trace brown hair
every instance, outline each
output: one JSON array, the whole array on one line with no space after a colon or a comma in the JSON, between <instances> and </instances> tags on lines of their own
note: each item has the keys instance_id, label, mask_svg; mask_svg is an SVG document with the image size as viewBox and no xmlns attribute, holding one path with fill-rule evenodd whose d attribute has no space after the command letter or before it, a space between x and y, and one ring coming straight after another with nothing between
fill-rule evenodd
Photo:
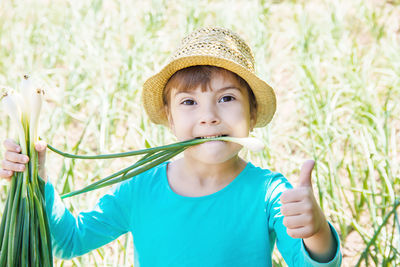
<instances>
[{"instance_id":1,"label":"brown hair","mask_svg":"<svg viewBox=\"0 0 400 267\"><path fill-rule=\"evenodd\" d=\"M213 74L218 73L227 78L230 72L236 79L243 88L247 89L249 99L251 119L252 117L256 121L256 117L257 103L254 94L247 82L237 74L223 68L215 66L209 65L197 65L182 69L174 73L169 79L163 91L163 104L168 107L170 102L170 96L172 88L174 88L180 92L188 92L195 89L200 85L201 87L201 91L203 92L207 91L207 87L208 87Z\"/></svg>"}]
</instances>

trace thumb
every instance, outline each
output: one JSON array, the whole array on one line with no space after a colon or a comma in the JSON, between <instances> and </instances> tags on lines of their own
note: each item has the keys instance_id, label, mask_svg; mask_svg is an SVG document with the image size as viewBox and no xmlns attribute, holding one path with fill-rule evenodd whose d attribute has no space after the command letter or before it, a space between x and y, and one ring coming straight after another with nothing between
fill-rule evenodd
<instances>
[{"instance_id":1,"label":"thumb","mask_svg":"<svg viewBox=\"0 0 400 267\"><path fill-rule=\"evenodd\" d=\"M44 179L46 179L45 167L46 153L47 143L41 140L36 143L35 144L35 148L38 153L38 168L39 176L43 178Z\"/></svg>"},{"instance_id":2,"label":"thumb","mask_svg":"<svg viewBox=\"0 0 400 267\"><path fill-rule=\"evenodd\" d=\"M39 155L39 162L40 160L40 159L44 159L46 151L47 145L48 144L44 141L41 140L36 143L35 144L35 148Z\"/></svg>"},{"instance_id":3,"label":"thumb","mask_svg":"<svg viewBox=\"0 0 400 267\"><path fill-rule=\"evenodd\" d=\"M300 171L300 175L299 182L298 186L307 186L312 187L311 175L315 164L315 161L313 160L308 160L303 163L303 164Z\"/></svg>"}]
</instances>

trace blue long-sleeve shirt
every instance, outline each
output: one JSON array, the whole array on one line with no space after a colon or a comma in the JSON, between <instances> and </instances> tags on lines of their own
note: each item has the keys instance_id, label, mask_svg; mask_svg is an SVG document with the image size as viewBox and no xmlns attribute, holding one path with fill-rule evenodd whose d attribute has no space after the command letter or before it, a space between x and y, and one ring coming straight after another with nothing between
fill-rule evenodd
<instances>
[{"instance_id":1,"label":"blue long-sleeve shirt","mask_svg":"<svg viewBox=\"0 0 400 267\"><path fill-rule=\"evenodd\" d=\"M182 266L198 267L227 266L272 266L271 256L275 243L287 264L291 266L341 266L340 242L336 232L331 225L332 232L337 242L335 257L328 263L318 263L310 257L301 239L294 239L287 235L280 209L281 204L279 199L282 192L291 187L290 183L280 174L256 167L250 161L244 169L231 183L221 190L210 195L199 197L187 197L176 194L169 186L165 162L133 178L115 186L99 200L93 210L79 213L76 218L66 209L49 181L45 187L45 198L54 252L57 258L70 258L81 255L106 244L123 234L129 232L133 234L135 267Z\"/></svg>"}]
</instances>

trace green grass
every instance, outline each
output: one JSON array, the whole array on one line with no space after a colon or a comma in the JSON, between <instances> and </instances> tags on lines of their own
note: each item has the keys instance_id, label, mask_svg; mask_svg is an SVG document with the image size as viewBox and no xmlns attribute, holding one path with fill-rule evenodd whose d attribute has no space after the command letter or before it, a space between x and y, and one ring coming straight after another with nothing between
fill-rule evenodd
<instances>
[{"instance_id":1,"label":"green grass","mask_svg":"<svg viewBox=\"0 0 400 267\"><path fill-rule=\"evenodd\" d=\"M42 138L64 151L95 154L119 152L175 142L173 135L164 127L151 125L140 104L140 91L144 80L159 69L185 34L199 26L218 25L233 28L249 42L255 55L257 73L275 88L278 101L277 113L268 127L255 130L253 134L266 142L268 150L257 154L242 152L244 157L263 167L282 172L291 182L296 183L301 163L308 158L315 158L314 183L316 195L329 219L340 233L344 256L344 266L400 266L399 224L395 224L395 208L399 201L400 183L400 108L397 102L400 98L400 1L315 1L243 1L147 1L6 1L0 1L0 86L16 87L24 73L30 73L42 82L47 92L42 118ZM60 193L83 187L91 182L88 177L103 177L129 164L131 159L92 161L64 159L48 152L47 165L51 179ZM127 235L104 247L71 261L56 260L55 266L133 266L132 237ZM65 200L68 207L75 213L92 207L104 190ZM4 114L0 112L0 140L14 135ZM0 207L3 211L6 193L0 195ZM276 266L284 265L279 255L275 253ZM7 190L8 184L2 180L2 190Z\"/></svg>"}]
</instances>

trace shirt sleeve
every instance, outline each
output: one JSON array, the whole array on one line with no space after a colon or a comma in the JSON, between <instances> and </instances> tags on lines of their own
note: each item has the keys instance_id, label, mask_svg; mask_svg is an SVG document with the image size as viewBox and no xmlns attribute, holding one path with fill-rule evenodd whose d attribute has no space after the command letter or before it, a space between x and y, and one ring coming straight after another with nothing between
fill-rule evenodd
<instances>
[{"instance_id":1,"label":"shirt sleeve","mask_svg":"<svg viewBox=\"0 0 400 267\"><path fill-rule=\"evenodd\" d=\"M330 223L329 224L333 235L337 242L335 257L331 261L324 263L318 262L312 259L306 249L302 239L297 239L290 237L287 233L286 228L283 224L283 216L280 211L281 204L280 199L281 194L286 190L292 188L292 186L283 175L276 172L271 180L267 183L265 200L268 219L268 224L271 241L273 243L276 239L276 244L278 249L288 266L318 266L335 267L341 265L342 257L340 250L340 241L337 233Z\"/></svg>"},{"instance_id":2,"label":"shirt sleeve","mask_svg":"<svg viewBox=\"0 0 400 267\"><path fill-rule=\"evenodd\" d=\"M76 218L71 213L65 206L51 183L47 182L45 186L45 201L51 235L53 251L54 255L59 258L68 259L85 254L90 251L106 244L117 238L128 231L130 226L132 213L129 196L129 189L124 182L115 186L97 202L94 208L90 211L84 212L80 212Z\"/></svg>"}]
</instances>

